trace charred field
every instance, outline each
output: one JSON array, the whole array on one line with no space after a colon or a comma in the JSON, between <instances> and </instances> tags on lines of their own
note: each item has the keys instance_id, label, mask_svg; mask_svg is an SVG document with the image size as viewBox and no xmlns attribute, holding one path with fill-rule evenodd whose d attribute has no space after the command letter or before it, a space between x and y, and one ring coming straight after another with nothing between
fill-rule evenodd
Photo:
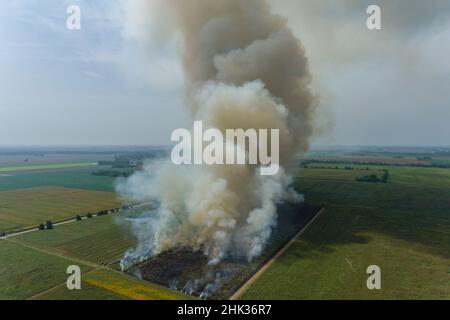
<instances>
[{"instance_id":1,"label":"charred field","mask_svg":"<svg viewBox=\"0 0 450 320\"><path fill-rule=\"evenodd\" d=\"M284 204L278 206L278 218L276 227L272 231L272 235L263 253L258 257L249 262L243 259L227 258L217 264L209 264L209 258L200 250L195 251L185 247L179 247L161 253L145 261L130 268L125 272L138 278L162 285L174 290L205 299L227 299L235 292L269 260L300 230L320 211L321 207L308 205L303 203L299 205Z\"/></svg>"}]
</instances>

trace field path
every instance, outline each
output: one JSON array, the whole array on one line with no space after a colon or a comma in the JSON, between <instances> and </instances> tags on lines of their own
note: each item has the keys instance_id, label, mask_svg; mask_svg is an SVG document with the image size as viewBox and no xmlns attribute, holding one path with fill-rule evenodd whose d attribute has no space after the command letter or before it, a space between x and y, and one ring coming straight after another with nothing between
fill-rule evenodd
<instances>
[{"instance_id":1,"label":"field path","mask_svg":"<svg viewBox=\"0 0 450 320\"><path fill-rule=\"evenodd\" d=\"M261 275L281 256L297 239L315 220L318 216L322 214L326 207L323 207L302 229L293 236L291 240L282 247L274 256L255 273L251 278L232 295L228 300L235 300L239 299L242 295Z\"/></svg>"}]
</instances>

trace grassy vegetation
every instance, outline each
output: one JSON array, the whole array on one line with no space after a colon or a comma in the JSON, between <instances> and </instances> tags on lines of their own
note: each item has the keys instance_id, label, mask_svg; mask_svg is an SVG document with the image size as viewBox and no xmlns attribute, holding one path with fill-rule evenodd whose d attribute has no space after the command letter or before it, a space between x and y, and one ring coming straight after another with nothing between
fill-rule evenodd
<instances>
[{"instance_id":1,"label":"grassy vegetation","mask_svg":"<svg viewBox=\"0 0 450 320\"><path fill-rule=\"evenodd\" d=\"M50 220L57 221L75 217L76 213L92 212L121 206L114 193L57 187L38 187L40 188L20 189L0 192L0 231L7 231L20 229L25 227L36 226L40 223Z\"/></svg>"},{"instance_id":2,"label":"grassy vegetation","mask_svg":"<svg viewBox=\"0 0 450 320\"><path fill-rule=\"evenodd\" d=\"M150 300L163 299L167 300L184 299L191 299L193 298L154 284L136 279L125 274L105 269L98 269L88 273L83 276L82 281L81 290L67 290L65 285L59 286L36 297L36 299L45 300L61 299L66 300L123 300L127 299L144 300Z\"/></svg>"},{"instance_id":3,"label":"grassy vegetation","mask_svg":"<svg viewBox=\"0 0 450 320\"><path fill-rule=\"evenodd\" d=\"M120 258L126 250L135 245L135 239L126 225L125 216L134 214L140 209L136 209L125 213L113 214L57 226L53 231L33 232L24 234L14 237L15 240L25 244L30 244L34 246L70 257L86 260L95 263L110 263Z\"/></svg>"},{"instance_id":4,"label":"grassy vegetation","mask_svg":"<svg viewBox=\"0 0 450 320\"><path fill-rule=\"evenodd\" d=\"M327 209L308 229L295 244L257 280L241 298L246 299L450 299L449 281L450 235L450 182L450 170L430 168L385 167L391 174L388 184L373 184L354 181L354 175L361 171L324 169L301 169L297 186L306 196L307 201L314 204L327 203ZM373 264L379 265L382 273L382 290L368 290L366 286L366 267Z\"/></svg>"},{"instance_id":5,"label":"grassy vegetation","mask_svg":"<svg viewBox=\"0 0 450 320\"><path fill-rule=\"evenodd\" d=\"M0 240L0 299L26 299L38 293L46 290L66 281L67 277L66 270L69 265L76 264L80 266L82 272L87 272L92 268L58 256L52 255L6 240Z\"/></svg>"},{"instance_id":6,"label":"grassy vegetation","mask_svg":"<svg viewBox=\"0 0 450 320\"><path fill-rule=\"evenodd\" d=\"M21 166L14 166L0 167L0 172L5 172L24 171L39 170L56 169L75 168L80 167L95 166L98 164L94 162L83 162L81 163L74 163L52 164L37 164Z\"/></svg>"},{"instance_id":7,"label":"grassy vegetation","mask_svg":"<svg viewBox=\"0 0 450 320\"><path fill-rule=\"evenodd\" d=\"M30 171L15 175L5 176L0 176L0 191L24 188L28 188L44 186L58 186L70 188L114 192L114 182L116 179L112 177L102 176L93 176L91 173L103 167L95 166L97 167L75 168L77 169L67 168L61 171L56 171L38 172Z\"/></svg>"},{"instance_id":8,"label":"grassy vegetation","mask_svg":"<svg viewBox=\"0 0 450 320\"><path fill-rule=\"evenodd\" d=\"M88 284L108 290L125 297L136 300L167 300L188 299L192 299L192 298L181 293L173 291L164 287L137 279L120 272L114 271L99 270L90 274L85 280Z\"/></svg>"}]
</instances>

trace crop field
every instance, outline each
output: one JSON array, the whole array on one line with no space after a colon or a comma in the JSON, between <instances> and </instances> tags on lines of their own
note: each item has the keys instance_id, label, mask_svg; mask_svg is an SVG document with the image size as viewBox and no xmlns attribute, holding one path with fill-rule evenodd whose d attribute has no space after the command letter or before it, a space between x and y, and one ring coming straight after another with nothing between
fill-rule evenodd
<instances>
[{"instance_id":1,"label":"crop field","mask_svg":"<svg viewBox=\"0 0 450 320\"><path fill-rule=\"evenodd\" d=\"M66 270L67 266L75 263L68 259L50 254L3 239L0 242L0 299L26 299L38 293L46 290L66 281L67 277ZM76 262L84 273L92 268Z\"/></svg>"},{"instance_id":2,"label":"crop field","mask_svg":"<svg viewBox=\"0 0 450 320\"><path fill-rule=\"evenodd\" d=\"M46 151L35 151L35 152L28 150L24 152L15 154L8 153L0 149L0 167L10 167L15 166L36 165L61 164L76 163L97 162L100 160L113 160L113 154L107 153L77 153L73 152L59 153L56 152L46 153Z\"/></svg>"},{"instance_id":3,"label":"crop field","mask_svg":"<svg viewBox=\"0 0 450 320\"><path fill-rule=\"evenodd\" d=\"M125 250L133 246L135 241L125 223L125 217L137 214L144 208L131 210L126 213L120 213L72 222L67 224L56 226L54 230L35 231L5 239L0 240L0 261L7 261L0 266L0 299L80 299L84 300L95 299L110 299L114 300L129 299L182 299L191 298L180 293L127 275L106 266L106 264L113 262L122 256ZM67 290L66 283L67 275L65 271L68 266L74 264L80 266L82 273L82 290Z\"/></svg>"},{"instance_id":4,"label":"crop field","mask_svg":"<svg viewBox=\"0 0 450 320\"><path fill-rule=\"evenodd\" d=\"M11 173L4 176L0 176L0 191L3 191L15 189L39 187L44 186L57 186L69 188L73 188L90 190L114 192L114 186L115 178L104 176L93 176L91 173L102 168L104 166L94 166L96 167L74 168L68 168L60 170L46 170L45 172L37 171L24 171L20 174Z\"/></svg>"},{"instance_id":5,"label":"crop field","mask_svg":"<svg viewBox=\"0 0 450 320\"><path fill-rule=\"evenodd\" d=\"M121 206L121 202L117 201L116 194L108 192L92 191L59 187L37 187L39 188L19 189L0 192L0 231L8 231L21 229L26 227L35 226L48 220L57 221L75 217L76 214L97 211Z\"/></svg>"},{"instance_id":6,"label":"crop field","mask_svg":"<svg viewBox=\"0 0 450 320\"><path fill-rule=\"evenodd\" d=\"M161 286L147 282L139 280L117 271L108 270L104 268L100 268L86 274L82 279L81 290L67 290L65 285L59 286L40 295L34 299L47 300L59 299L70 300L163 300L193 299L192 298L175 291L170 290Z\"/></svg>"},{"instance_id":7,"label":"crop field","mask_svg":"<svg viewBox=\"0 0 450 320\"><path fill-rule=\"evenodd\" d=\"M17 236L13 238L20 243L31 245L70 257L82 259L93 263L102 264L108 264L117 260L121 257L126 250L134 246L136 241L128 227L126 217L133 214L142 209L133 209L126 213L125 212L87 219L57 226L52 230L48 230L28 233Z\"/></svg>"},{"instance_id":8,"label":"crop field","mask_svg":"<svg viewBox=\"0 0 450 320\"><path fill-rule=\"evenodd\" d=\"M73 163L51 164L42 164L26 165L16 166L0 167L0 173L4 172L29 171L36 170L61 169L72 168L86 167L95 166L98 164L94 162L82 162L80 163Z\"/></svg>"},{"instance_id":9,"label":"crop field","mask_svg":"<svg viewBox=\"0 0 450 320\"><path fill-rule=\"evenodd\" d=\"M448 182L450 170L430 168L388 167L391 174L388 184L380 184L354 181L352 170L339 170L339 176L330 174L331 169L301 169L297 186L305 195L307 202L327 205L325 211L287 251L240 297L246 299L444 299L450 299L450 254L450 186ZM368 290L366 286L366 268L373 264L380 266L382 276L382 290Z\"/></svg>"}]
</instances>

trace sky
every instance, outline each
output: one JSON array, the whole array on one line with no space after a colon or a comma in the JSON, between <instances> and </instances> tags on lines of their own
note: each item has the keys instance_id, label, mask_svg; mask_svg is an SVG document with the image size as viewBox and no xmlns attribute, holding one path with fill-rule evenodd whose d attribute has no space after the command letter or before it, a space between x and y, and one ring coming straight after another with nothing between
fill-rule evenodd
<instances>
[{"instance_id":1,"label":"sky","mask_svg":"<svg viewBox=\"0 0 450 320\"><path fill-rule=\"evenodd\" d=\"M183 73L179 57L177 37L164 31L166 22L157 14L157 0L61 0L57 1L14 0L2 3L0 13L0 146L71 145L166 145L174 128L190 127L189 115L184 105ZM450 145L450 2L438 0L376 0L370 1L334 0L270 0L273 11L284 16L306 50L313 79L312 88L320 102L315 122L316 131L312 143L322 145ZM368 30L366 26L366 9L371 3L381 6L382 30ZM71 4L79 5L81 12L81 30L66 29L67 7ZM148 19L139 20L135 12L148 12Z\"/></svg>"}]
</instances>

